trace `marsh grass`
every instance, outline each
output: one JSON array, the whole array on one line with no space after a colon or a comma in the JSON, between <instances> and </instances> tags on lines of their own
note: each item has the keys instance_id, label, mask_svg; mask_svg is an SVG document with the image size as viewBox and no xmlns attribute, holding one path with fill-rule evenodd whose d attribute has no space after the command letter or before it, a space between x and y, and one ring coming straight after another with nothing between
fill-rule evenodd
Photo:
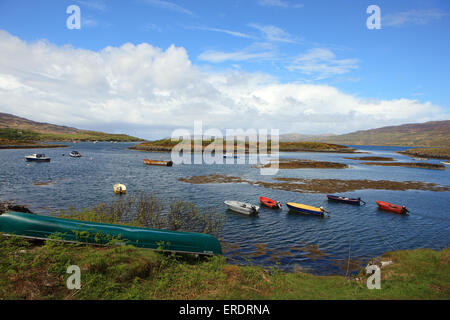
<instances>
[{"instance_id":1,"label":"marsh grass","mask_svg":"<svg viewBox=\"0 0 450 320\"><path fill-rule=\"evenodd\" d=\"M71 208L67 211L61 210L52 214L58 217L86 221L115 224L120 224L166 230L203 233L219 236L225 222L225 214L216 212L213 208L201 210L193 204L189 202L172 200L167 203L147 193L142 193L138 196L127 196L111 202L98 204L92 207L79 210Z\"/></svg>"}]
</instances>

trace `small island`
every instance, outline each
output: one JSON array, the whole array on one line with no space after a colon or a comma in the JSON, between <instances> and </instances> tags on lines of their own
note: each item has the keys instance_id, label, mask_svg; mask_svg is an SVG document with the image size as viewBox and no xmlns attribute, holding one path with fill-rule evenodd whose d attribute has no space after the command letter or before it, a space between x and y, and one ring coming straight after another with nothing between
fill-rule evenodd
<instances>
[{"instance_id":1,"label":"small island","mask_svg":"<svg viewBox=\"0 0 450 320\"><path fill-rule=\"evenodd\" d=\"M424 169L441 170L445 170L446 168L444 165L440 164L423 163L419 162L363 162L362 164L370 166L391 166L404 167L417 168Z\"/></svg>"},{"instance_id":2,"label":"small island","mask_svg":"<svg viewBox=\"0 0 450 320\"><path fill-rule=\"evenodd\" d=\"M400 154L407 155L411 157L426 158L432 158L437 159L450 160L450 148L413 148L405 151L399 151L398 153Z\"/></svg>"},{"instance_id":3,"label":"small island","mask_svg":"<svg viewBox=\"0 0 450 320\"><path fill-rule=\"evenodd\" d=\"M309 160L297 159L284 159L278 161L278 168L281 169L341 169L348 168L348 165L341 163L322 161ZM263 165L255 166L258 168L269 168L276 162L272 161L270 163Z\"/></svg>"},{"instance_id":4,"label":"small island","mask_svg":"<svg viewBox=\"0 0 450 320\"><path fill-rule=\"evenodd\" d=\"M391 157L385 157L371 156L367 156L365 157L344 157L344 159L354 160L369 161L396 161Z\"/></svg>"},{"instance_id":5,"label":"small island","mask_svg":"<svg viewBox=\"0 0 450 320\"><path fill-rule=\"evenodd\" d=\"M314 152L337 153L356 153L355 149L346 146L326 143L318 142L279 142L279 152ZM170 139L161 139L163 140L145 141L129 148L138 151L155 152L171 152L172 148L182 141L173 141ZM214 141L212 140L204 140L200 142L203 150ZM245 144L245 153L249 153L250 147L248 141ZM267 146L267 151L271 152L271 141L268 141ZM234 149L234 153L240 153L235 142ZM194 141L191 141L191 152L194 152ZM226 151L226 142L224 139L223 144L223 150ZM257 148L258 152L260 148L259 142Z\"/></svg>"}]
</instances>

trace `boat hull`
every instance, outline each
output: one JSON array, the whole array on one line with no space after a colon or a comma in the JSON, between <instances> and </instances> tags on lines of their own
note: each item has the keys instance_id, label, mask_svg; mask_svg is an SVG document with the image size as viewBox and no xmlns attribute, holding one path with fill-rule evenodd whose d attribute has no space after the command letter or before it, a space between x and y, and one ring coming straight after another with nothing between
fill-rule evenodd
<instances>
[{"instance_id":1,"label":"boat hull","mask_svg":"<svg viewBox=\"0 0 450 320\"><path fill-rule=\"evenodd\" d=\"M173 162L171 161L153 160L148 159L144 159L144 163L147 165L165 166L169 167L173 166Z\"/></svg>"},{"instance_id":2,"label":"boat hull","mask_svg":"<svg viewBox=\"0 0 450 320\"><path fill-rule=\"evenodd\" d=\"M376 201L377 205L380 210L393 212L399 214L407 214L408 211L406 207L392 204L387 202L381 201Z\"/></svg>"},{"instance_id":3,"label":"boat hull","mask_svg":"<svg viewBox=\"0 0 450 320\"><path fill-rule=\"evenodd\" d=\"M311 215L320 216L324 216L324 211L319 208L314 207L306 205L295 203L286 203L286 204L290 211L298 213Z\"/></svg>"},{"instance_id":4,"label":"boat hull","mask_svg":"<svg viewBox=\"0 0 450 320\"><path fill-rule=\"evenodd\" d=\"M45 158L41 159L37 158L33 158L25 157L26 161L31 162L50 162L51 159L49 158Z\"/></svg>"},{"instance_id":5,"label":"boat hull","mask_svg":"<svg viewBox=\"0 0 450 320\"><path fill-rule=\"evenodd\" d=\"M56 240L68 242L80 242L101 245L107 244L112 238L116 239L120 239L120 242L132 245L136 247L158 250L180 252L207 255L222 254L221 247L219 240L211 235L196 233L170 231L110 224L98 223L58 218L18 212L8 212L0 215L0 232L5 234L37 239L48 239L52 236L58 235L61 238Z\"/></svg>"}]
</instances>

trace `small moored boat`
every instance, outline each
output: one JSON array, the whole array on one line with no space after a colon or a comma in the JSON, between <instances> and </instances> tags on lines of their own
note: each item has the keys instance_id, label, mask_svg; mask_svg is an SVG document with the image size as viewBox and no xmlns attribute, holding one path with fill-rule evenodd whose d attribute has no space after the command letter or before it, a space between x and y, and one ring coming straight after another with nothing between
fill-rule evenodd
<instances>
[{"instance_id":1,"label":"small moored boat","mask_svg":"<svg viewBox=\"0 0 450 320\"><path fill-rule=\"evenodd\" d=\"M228 200L223 202L228 206L228 210L229 209L236 212L247 215L257 215L259 210L259 207L251 204L237 201L232 201Z\"/></svg>"},{"instance_id":2,"label":"small moored boat","mask_svg":"<svg viewBox=\"0 0 450 320\"><path fill-rule=\"evenodd\" d=\"M269 198L264 197L260 197L259 199L262 204L267 207L274 209L281 209L282 207L282 205L280 201L276 201Z\"/></svg>"},{"instance_id":3,"label":"small moored boat","mask_svg":"<svg viewBox=\"0 0 450 320\"><path fill-rule=\"evenodd\" d=\"M450 162L444 161L440 162L445 165L450 165Z\"/></svg>"},{"instance_id":4,"label":"small moored boat","mask_svg":"<svg viewBox=\"0 0 450 320\"><path fill-rule=\"evenodd\" d=\"M123 184L115 184L113 187L114 193L117 194L126 194L126 186Z\"/></svg>"},{"instance_id":5,"label":"small moored boat","mask_svg":"<svg viewBox=\"0 0 450 320\"><path fill-rule=\"evenodd\" d=\"M32 154L34 155L25 156L26 161L43 162L50 162L51 158L50 157L46 157L45 154Z\"/></svg>"},{"instance_id":6,"label":"small moored boat","mask_svg":"<svg viewBox=\"0 0 450 320\"><path fill-rule=\"evenodd\" d=\"M198 233L172 231L129 226L82 221L58 218L27 213L15 212L10 211L0 215L0 233L34 239L51 239L55 241L72 242L81 242L99 245L105 245L113 239L117 239L122 244L127 244L143 248L167 251L207 255L222 254L221 245L217 238L211 235ZM52 238L52 235L57 235L59 238Z\"/></svg>"},{"instance_id":7,"label":"small moored boat","mask_svg":"<svg viewBox=\"0 0 450 320\"><path fill-rule=\"evenodd\" d=\"M81 154L77 151L71 151L69 154L70 157L74 157L76 158L81 157Z\"/></svg>"},{"instance_id":8,"label":"small moored boat","mask_svg":"<svg viewBox=\"0 0 450 320\"><path fill-rule=\"evenodd\" d=\"M404 206L395 205L387 202L381 201L376 201L377 205L380 210L389 211L400 214L405 214L409 212L409 210Z\"/></svg>"},{"instance_id":9,"label":"small moored boat","mask_svg":"<svg viewBox=\"0 0 450 320\"><path fill-rule=\"evenodd\" d=\"M233 158L237 159L238 157L239 156L231 153L226 153L228 154L224 154L223 157L224 158Z\"/></svg>"},{"instance_id":10,"label":"small moored boat","mask_svg":"<svg viewBox=\"0 0 450 320\"><path fill-rule=\"evenodd\" d=\"M144 163L147 165L151 165L164 166L170 167L173 166L173 162L171 161L156 160L144 159Z\"/></svg>"},{"instance_id":11,"label":"small moored boat","mask_svg":"<svg viewBox=\"0 0 450 320\"><path fill-rule=\"evenodd\" d=\"M306 214L321 216L324 216L326 211L321 207L319 208L303 204L288 202L290 203L286 203L287 206L291 211L299 213Z\"/></svg>"},{"instance_id":12,"label":"small moored boat","mask_svg":"<svg viewBox=\"0 0 450 320\"><path fill-rule=\"evenodd\" d=\"M361 201L363 204L367 204L360 198L351 198L335 195L327 195L328 200L345 203L350 204L360 205Z\"/></svg>"}]
</instances>

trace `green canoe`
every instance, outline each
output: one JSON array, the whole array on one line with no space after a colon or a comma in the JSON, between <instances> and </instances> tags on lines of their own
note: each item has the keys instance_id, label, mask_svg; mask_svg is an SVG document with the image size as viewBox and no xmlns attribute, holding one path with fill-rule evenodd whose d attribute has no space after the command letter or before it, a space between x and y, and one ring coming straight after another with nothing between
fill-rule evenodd
<instances>
[{"instance_id":1,"label":"green canoe","mask_svg":"<svg viewBox=\"0 0 450 320\"><path fill-rule=\"evenodd\" d=\"M95 244L105 244L113 238L118 239L124 243L139 247L153 249L161 249L165 251L169 251L190 253L207 255L222 254L220 242L213 236L206 234L162 230L127 226L65 219L18 212L8 212L0 215L0 233L36 239L48 239L56 235L61 241L74 242L83 242Z\"/></svg>"}]
</instances>

